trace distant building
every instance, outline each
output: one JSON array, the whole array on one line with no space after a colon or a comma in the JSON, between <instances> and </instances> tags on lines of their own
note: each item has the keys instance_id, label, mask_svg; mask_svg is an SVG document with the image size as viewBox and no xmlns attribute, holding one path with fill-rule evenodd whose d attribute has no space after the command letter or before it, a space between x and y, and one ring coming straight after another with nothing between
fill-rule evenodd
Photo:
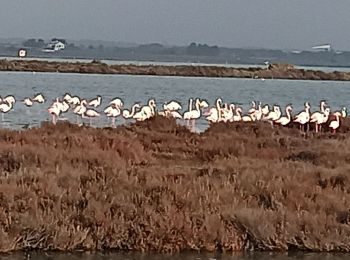
<instances>
[{"instance_id":1,"label":"distant building","mask_svg":"<svg viewBox=\"0 0 350 260\"><path fill-rule=\"evenodd\" d=\"M316 51L331 51L332 49L330 44L325 44L323 45L313 46L312 49Z\"/></svg>"},{"instance_id":2,"label":"distant building","mask_svg":"<svg viewBox=\"0 0 350 260\"><path fill-rule=\"evenodd\" d=\"M27 50L25 49L19 49L18 52L18 57L23 58L27 56Z\"/></svg>"},{"instance_id":3,"label":"distant building","mask_svg":"<svg viewBox=\"0 0 350 260\"><path fill-rule=\"evenodd\" d=\"M66 41L63 39L61 39L53 38L50 43L48 43L46 48L43 49L44 52L54 52L58 51L63 50L66 48Z\"/></svg>"}]
</instances>

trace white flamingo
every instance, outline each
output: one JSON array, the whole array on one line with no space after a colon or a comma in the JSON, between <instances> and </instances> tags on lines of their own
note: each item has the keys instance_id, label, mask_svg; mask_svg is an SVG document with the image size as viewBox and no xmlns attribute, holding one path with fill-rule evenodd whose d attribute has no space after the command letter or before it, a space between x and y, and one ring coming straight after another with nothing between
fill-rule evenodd
<instances>
[{"instance_id":1,"label":"white flamingo","mask_svg":"<svg viewBox=\"0 0 350 260\"><path fill-rule=\"evenodd\" d=\"M170 101L169 102L164 104L163 106L163 110L166 111L177 111L182 109L182 107L180 103L174 100Z\"/></svg>"},{"instance_id":2,"label":"white flamingo","mask_svg":"<svg viewBox=\"0 0 350 260\"><path fill-rule=\"evenodd\" d=\"M112 125L114 128L115 124L115 121L116 117L120 116L121 115L121 111L119 107L113 104L113 105L110 106L104 111L107 117L111 117L112 119Z\"/></svg>"},{"instance_id":3,"label":"white flamingo","mask_svg":"<svg viewBox=\"0 0 350 260\"><path fill-rule=\"evenodd\" d=\"M70 106L71 105L75 107L77 106L81 103L81 99L77 96L72 96L68 93L66 93L63 98L63 100L67 102Z\"/></svg>"},{"instance_id":4,"label":"white flamingo","mask_svg":"<svg viewBox=\"0 0 350 260\"><path fill-rule=\"evenodd\" d=\"M208 121L213 123L221 121L222 117L222 100L221 98L217 98L215 107L210 108L208 112L204 113L205 116L206 114L206 118Z\"/></svg>"},{"instance_id":5,"label":"white flamingo","mask_svg":"<svg viewBox=\"0 0 350 260\"><path fill-rule=\"evenodd\" d=\"M4 121L4 114L10 112L13 108L13 106L15 102L15 100L13 96L7 96L7 97L3 99L2 103L0 105L0 111L2 115L2 121Z\"/></svg>"},{"instance_id":6,"label":"white flamingo","mask_svg":"<svg viewBox=\"0 0 350 260\"><path fill-rule=\"evenodd\" d=\"M92 124L92 118L95 118L100 116L100 112L99 114L96 110L92 109L87 109L84 114L85 119L86 117L89 118L89 123L91 127Z\"/></svg>"},{"instance_id":7,"label":"white flamingo","mask_svg":"<svg viewBox=\"0 0 350 260\"><path fill-rule=\"evenodd\" d=\"M81 104L77 105L73 111L74 115L75 113L77 117L77 123L79 123L79 116L83 118L85 113L87 110L87 100L83 99L80 103Z\"/></svg>"},{"instance_id":8,"label":"white flamingo","mask_svg":"<svg viewBox=\"0 0 350 260\"><path fill-rule=\"evenodd\" d=\"M261 111L262 113L261 120L262 120L269 114L270 110L269 106L270 105L266 104L262 107Z\"/></svg>"},{"instance_id":9,"label":"white flamingo","mask_svg":"<svg viewBox=\"0 0 350 260\"><path fill-rule=\"evenodd\" d=\"M333 114L334 116L338 115L339 117L346 118L347 116L347 108L345 107L341 107L343 108L339 111L335 111Z\"/></svg>"},{"instance_id":10,"label":"white flamingo","mask_svg":"<svg viewBox=\"0 0 350 260\"><path fill-rule=\"evenodd\" d=\"M61 111L58 106L53 104L53 105L48 108L48 111L52 117L52 123L55 124L56 124L61 113Z\"/></svg>"},{"instance_id":11,"label":"white flamingo","mask_svg":"<svg viewBox=\"0 0 350 260\"><path fill-rule=\"evenodd\" d=\"M22 103L26 105L27 107L31 107L33 104L33 102L31 98L27 97L28 98L24 98L22 101Z\"/></svg>"},{"instance_id":12,"label":"white flamingo","mask_svg":"<svg viewBox=\"0 0 350 260\"><path fill-rule=\"evenodd\" d=\"M88 104L90 106L92 106L96 108L100 106L102 101L102 97L99 95L97 95L97 97L91 100L90 101Z\"/></svg>"},{"instance_id":13,"label":"white flamingo","mask_svg":"<svg viewBox=\"0 0 350 260\"><path fill-rule=\"evenodd\" d=\"M279 106L275 105L273 107L273 111L270 111L266 117L263 119L269 121L271 124L272 126L274 122L280 118L282 114Z\"/></svg>"},{"instance_id":14,"label":"white flamingo","mask_svg":"<svg viewBox=\"0 0 350 260\"><path fill-rule=\"evenodd\" d=\"M310 120L310 106L308 102L305 102L304 107L305 105L305 107L304 111L302 111L298 114L296 115L293 121L294 122L299 123L300 127L300 130L302 130L302 125L303 127L306 123L307 125L307 131L309 130L309 126L308 124Z\"/></svg>"},{"instance_id":15,"label":"white flamingo","mask_svg":"<svg viewBox=\"0 0 350 260\"><path fill-rule=\"evenodd\" d=\"M67 112L69 108L69 104L64 100L61 102L57 97L56 99L48 109L48 112L51 114L52 118L52 123L55 124L56 124L61 114Z\"/></svg>"},{"instance_id":16,"label":"white flamingo","mask_svg":"<svg viewBox=\"0 0 350 260\"><path fill-rule=\"evenodd\" d=\"M45 98L44 98L43 94L39 93L35 95L32 100L34 102L40 103L41 104L45 102Z\"/></svg>"},{"instance_id":17,"label":"white flamingo","mask_svg":"<svg viewBox=\"0 0 350 260\"><path fill-rule=\"evenodd\" d=\"M148 104L148 105L143 106L140 111L134 114L133 118L137 120L138 121L143 121L152 117L155 115L155 110L156 104L154 99L149 99Z\"/></svg>"},{"instance_id":18,"label":"white flamingo","mask_svg":"<svg viewBox=\"0 0 350 260\"><path fill-rule=\"evenodd\" d=\"M329 126L332 130L333 134L335 134L337 129L339 128L340 124L339 117L341 116L337 115L336 116L336 120L332 120L329 125Z\"/></svg>"},{"instance_id":19,"label":"white flamingo","mask_svg":"<svg viewBox=\"0 0 350 260\"><path fill-rule=\"evenodd\" d=\"M139 103L136 103L132 106L131 111L130 111L126 109L125 108L122 112L122 115L124 119L128 119L132 118L135 114L136 113L136 109L142 108L141 107Z\"/></svg>"},{"instance_id":20,"label":"white flamingo","mask_svg":"<svg viewBox=\"0 0 350 260\"><path fill-rule=\"evenodd\" d=\"M321 128L322 124L327 122L329 117L330 112L330 108L328 106L326 109L322 108L323 112L321 112L317 111L311 114L310 119L310 123L315 123L315 131L317 134L320 129L321 131Z\"/></svg>"},{"instance_id":21,"label":"white flamingo","mask_svg":"<svg viewBox=\"0 0 350 260\"><path fill-rule=\"evenodd\" d=\"M190 111L186 111L183 115L183 119L187 120L191 120L192 122L192 128L194 131L195 125L195 120L199 119L201 116L201 108L205 108L208 107L208 103L205 101L200 101L200 100L198 97L195 102L195 109L193 109ZM192 103L192 99L190 99L191 104Z\"/></svg>"},{"instance_id":22,"label":"white flamingo","mask_svg":"<svg viewBox=\"0 0 350 260\"><path fill-rule=\"evenodd\" d=\"M263 115L263 111L261 106L261 102L259 100L258 104L257 109L255 109L254 113L251 114L251 115L255 122L256 121L260 121L262 119ZM267 111L266 116L268 113ZM267 107L268 109L268 106Z\"/></svg>"},{"instance_id":23,"label":"white flamingo","mask_svg":"<svg viewBox=\"0 0 350 260\"><path fill-rule=\"evenodd\" d=\"M112 99L109 103L109 105L112 105L113 104L119 107L119 108L123 107L124 104L123 103L122 99L118 97L116 97Z\"/></svg>"},{"instance_id":24,"label":"white flamingo","mask_svg":"<svg viewBox=\"0 0 350 260\"><path fill-rule=\"evenodd\" d=\"M189 125L189 121L191 118L190 119L190 114L193 109L193 100L191 97L189 100L188 106L188 110L184 112L182 116L185 121L186 119L187 125L188 127Z\"/></svg>"},{"instance_id":25,"label":"white flamingo","mask_svg":"<svg viewBox=\"0 0 350 260\"><path fill-rule=\"evenodd\" d=\"M283 116L276 120L275 123L280 125L284 126L288 125L291 121L291 113L293 109L291 104L290 104L288 105L287 105L285 109L286 115L287 116Z\"/></svg>"},{"instance_id":26,"label":"white flamingo","mask_svg":"<svg viewBox=\"0 0 350 260\"><path fill-rule=\"evenodd\" d=\"M6 103L14 105L16 101L15 97L13 95L9 95L4 98L2 100L3 103Z\"/></svg>"},{"instance_id":27,"label":"white flamingo","mask_svg":"<svg viewBox=\"0 0 350 260\"><path fill-rule=\"evenodd\" d=\"M255 113L256 109L256 102L255 101L251 101L251 107L248 111L249 114L251 114Z\"/></svg>"},{"instance_id":28,"label":"white flamingo","mask_svg":"<svg viewBox=\"0 0 350 260\"><path fill-rule=\"evenodd\" d=\"M229 104L229 106L227 110L225 110L222 116L224 118L224 122L233 122L233 117L235 113L235 104Z\"/></svg>"}]
</instances>

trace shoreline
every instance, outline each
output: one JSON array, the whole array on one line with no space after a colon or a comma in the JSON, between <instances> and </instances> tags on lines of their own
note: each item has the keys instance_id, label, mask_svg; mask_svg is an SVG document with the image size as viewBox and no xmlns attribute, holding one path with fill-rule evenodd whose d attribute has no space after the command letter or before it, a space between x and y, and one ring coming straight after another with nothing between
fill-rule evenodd
<instances>
[{"instance_id":1,"label":"shoreline","mask_svg":"<svg viewBox=\"0 0 350 260\"><path fill-rule=\"evenodd\" d=\"M350 252L350 246L348 242L350 218L350 182L347 176L350 153L350 119L344 119L338 133L334 135L327 132L302 136L298 129L274 127L263 123L251 123L213 124L202 134L192 133L174 120L161 117L156 117L149 120L115 128L99 129L65 123L53 124L43 123L41 127L19 131L0 129L0 252L9 252L21 250L49 250L66 251L117 250L170 253L189 250L209 252L265 251Z\"/></svg>"},{"instance_id":2,"label":"shoreline","mask_svg":"<svg viewBox=\"0 0 350 260\"><path fill-rule=\"evenodd\" d=\"M321 80L344 81L350 81L350 72L335 71L333 72L326 72L319 70L312 70L300 69L288 64L272 64L269 69L258 67L243 68L216 66L204 65L206 66L186 65L135 65L131 64L125 65L108 65L99 61L85 62L70 62L50 61L28 60L8 60L0 59L0 71L15 71L38 72L80 73L103 74L143 75L164 76L199 77L235 78L271 79L304 80Z\"/></svg>"}]
</instances>

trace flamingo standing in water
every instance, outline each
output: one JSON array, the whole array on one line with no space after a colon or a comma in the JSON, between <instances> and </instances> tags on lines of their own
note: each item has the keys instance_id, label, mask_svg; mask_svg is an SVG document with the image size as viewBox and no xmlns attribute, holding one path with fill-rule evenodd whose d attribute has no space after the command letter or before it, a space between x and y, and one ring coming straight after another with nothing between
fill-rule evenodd
<instances>
[{"instance_id":1,"label":"flamingo standing in water","mask_svg":"<svg viewBox=\"0 0 350 260\"><path fill-rule=\"evenodd\" d=\"M194 130L195 126L195 120L199 119L201 117L202 111L201 113L201 108L206 108L208 107L208 103L205 100L201 101L198 97L195 102L195 109L190 111L188 111L183 114L183 118L186 120L191 120L192 122L192 130Z\"/></svg>"},{"instance_id":2,"label":"flamingo standing in water","mask_svg":"<svg viewBox=\"0 0 350 260\"><path fill-rule=\"evenodd\" d=\"M174 100L173 100L169 102L164 104L163 106L163 110L165 111L169 111L169 112L173 111L177 111L182 109L182 107L180 103Z\"/></svg>"},{"instance_id":3,"label":"flamingo standing in water","mask_svg":"<svg viewBox=\"0 0 350 260\"><path fill-rule=\"evenodd\" d=\"M156 104L154 99L149 99L148 104L148 105L143 106L140 111L134 114L133 118L137 120L138 121L143 121L152 117L155 115L155 110Z\"/></svg>"},{"instance_id":4,"label":"flamingo standing in water","mask_svg":"<svg viewBox=\"0 0 350 260\"><path fill-rule=\"evenodd\" d=\"M178 102L173 100L171 101L163 104L163 111L159 111L158 114L159 115L168 117L169 116L173 117L174 118L182 118L181 114L177 111L179 110L183 109L182 108L181 104Z\"/></svg>"},{"instance_id":5,"label":"flamingo standing in water","mask_svg":"<svg viewBox=\"0 0 350 260\"><path fill-rule=\"evenodd\" d=\"M132 118L135 114L136 113L136 109L142 108L141 107L139 103L136 103L132 106L131 111L130 111L126 109L125 108L122 112L122 115L124 119L128 119Z\"/></svg>"},{"instance_id":6,"label":"flamingo standing in water","mask_svg":"<svg viewBox=\"0 0 350 260\"><path fill-rule=\"evenodd\" d=\"M27 98L29 97L25 98L22 100L22 103L26 105L27 107L31 107L34 103L31 98Z\"/></svg>"},{"instance_id":7,"label":"flamingo standing in water","mask_svg":"<svg viewBox=\"0 0 350 260\"><path fill-rule=\"evenodd\" d=\"M205 113L205 115L207 115L206 119L210 122L214 123L217 122L221 121L222 119L222 100L221 98L217 98L216 101L216 106L209 109L209 112Z\"/></svg>"},{"instance_id":8,"label":"flamingo standing in water","mask_svg":"<svg viewBox=\"0 0 350 260\"><path fill-rule=\"evenodd\" d=\"M56 99L48 109L48 112L51 114L52 118L52 123L55 124L56 124L58 120L60 115L63 113L67 112L69 108L69 104L64 100L61 102L57 97Z\"/></svg>"},{"instance_id":9,"label":"flamingo standing in water","mask_svg":"<svg viewBox=\"0 0 350 260\"><path fill-rule=\"evenodd\" d=\"M80 103L81 104L77 105L73 111L74 115L75 113L77 117L77 125L79 122L79 116L83 118L85 113L87 109L87 100L83 99Z\"/></svg>"},{"instance_id":10,"label":"flamingo standing in water","mask_svg":"<svg viewBox=\"0 0 350 260\"><path fill-rule=\"evenodd\" d=\"M7 96L6 98L2 99L2 103L0 105L0 111L2 115L2 121L4 121L4 114L10 112L13 108L15 102L16 102L14 97L12 96Z\"/></svg>"},{"instance_id":11,"label":"flamingo standing in water","mask_svg":"<svg viewBox=\"0 0 350 260\"><path fill-rule=\"evenodd\" d=\"M90 106L92 106L96 108L96 107L100 106L102 101L102 97L99 95L97 95L97 97L91 100L90 101L88 104Z\"/></svg>"},{"instance_id":12,"label":"flamingo standing in water","mask_svg":"<svg viewBox=\"0 0 350 260\"><path fill-rule=\"evenodd\" d=\"M182 117L186 122L186 124L189 128L189 123L191 119L190 116L191 112L193 109L193 100L191 97L189 100L188 106L188 110L183 113Z\"/></svg>"},{"instance_id":13,"label":"flamingo standing in water","mask_svg":"<svg viewBox=\"0 0 350 260\"><path fill-rule=\"evenodd\" d=\"M95 118L100 116L100 112L99 114L96 110L92 109L87 109L84 114L85 119L86 117L89 118L89 125L92 126L92 118Z\"/></svg>"},{"instance_id":14,"label":"flamingo standing in water","mask_svg":"<svg viewBox=\"0 0 350 260\"><path fill-rule=\"evenodd\" d=\"M111 117L112 119L112 126L115 127L115 122L116 116L117 118L120 114L121 116L121 109L117 106L114 104L111 105L104 110L104 114L105 113L107 117Z\"/></svg>"},{"instance_id":15,"label":"flamingo standing in water","mask_svg":"<svg viewBox=\"0 0 350 260\"><path fill-rule=\"evenodd\" d=\"M34 102L40 103L41 104L45 102L45 98L44 98L43 94L39 93L35 95L32 100Z\"/></svg>"},{"instance_id":16,"label":"flamingo standing in water","mask_svg":"<svg viewBox=\"0 0 350 260\"><path fill-rule=\"evenodd\" d=\"M81 99L77 96L72 96L68 93L66 93L63 98L63 100L67 102L70 105L74 107L78 106L81 102Z\"/></svg>"},{"instance_id":17,"label":"flamingo standing in water","mask_svg":"<svg viewBox=\"0 0 350 260\"><path fill-rule=\"evenodd\" d=\"M124 104L123 103L122 99L118 97L116 97L112 99L109 103L109 105L110 105L114 104L120 108L123 107Z\"/></svg>"}]
</instances>

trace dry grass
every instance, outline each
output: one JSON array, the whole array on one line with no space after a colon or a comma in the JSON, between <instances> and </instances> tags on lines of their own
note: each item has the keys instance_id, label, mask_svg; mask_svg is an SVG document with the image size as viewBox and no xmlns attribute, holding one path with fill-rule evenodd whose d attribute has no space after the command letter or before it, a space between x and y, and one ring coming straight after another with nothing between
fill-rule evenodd
<instances>
[{"instance_id":1,"label":"dry grass","mask_svg":"<svg viewBox=\"0 0 350 260\"><path fill-rule=\"evenodd\" d=\"M149 121L115 129L97 129L72 125L64 123L54 126L47 124L39 128L19 132L0 129L0 251L30 249L53 250L70 250L79 249L92 250L115 249L168 252L190 249L212 251L273 250L350 251L350 186L348 174L350 167L350 142L349 121L343 122L341 133L334 135L327 133L316 135L301 136L298 130L275 127L271 133L271 126L264 124L215 124L201 135L191 133L171 120L162 118L155 118Z\"/></svg>"}]
</instances>

